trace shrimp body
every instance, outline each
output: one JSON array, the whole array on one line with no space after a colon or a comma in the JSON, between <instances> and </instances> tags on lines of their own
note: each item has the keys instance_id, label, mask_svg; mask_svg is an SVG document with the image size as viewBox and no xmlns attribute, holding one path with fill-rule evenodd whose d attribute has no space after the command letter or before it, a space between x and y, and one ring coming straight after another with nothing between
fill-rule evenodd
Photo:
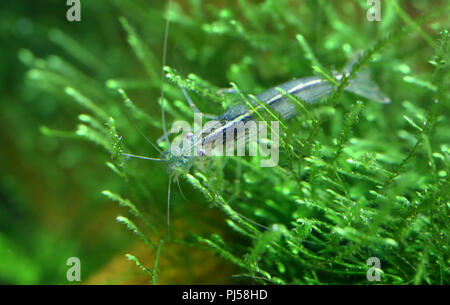
<instances>
[{"instance_id":1,"label":"shrimp body","mask_svg":"<svg viewBox=\"0 0 450 305\"><path fill-rule=\"evenodd\" d=\"M254 107L249 108L248 104L242 103L238 104L230 108L214 120L209 122L201 129L188 134L182 144L177 147L172 147L172 151L166 151L163 156L168 162L168 170L170 174L178 168L188 171L193 164L194 158L209 155L209 151L205 150L204 147L208 147L213 143L222 142L225 146L230 139L226 137L227 131L236 129L237 125L257 120L255 113L263 107L255 101L251 101ZM330 94L335 89L335 85L323 78L316 76L303 77L305 78L294 79L267 90L256 96L258 100L280 115L284 119L290 119L296 115L296 105L284 94L277 89L279 88L307 103L313 103ZM357 73L357 77L349 83L345 90L381 103L389 103L390 99L380 91L377 85L368 78L365 74L359 75ZM348 72L340 74L333 75L337 81L341 81ZM234 140L244 135L240 135L235 135Z\"/></svg>"}]
</instances>

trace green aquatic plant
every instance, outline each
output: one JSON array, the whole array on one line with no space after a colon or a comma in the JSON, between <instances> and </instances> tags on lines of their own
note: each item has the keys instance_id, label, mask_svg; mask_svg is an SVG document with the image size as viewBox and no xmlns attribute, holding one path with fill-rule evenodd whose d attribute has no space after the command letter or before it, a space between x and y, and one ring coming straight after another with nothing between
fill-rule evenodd
<instances>
[{"instance_id":1,"label":"green aquatic plant","mask_svg":"<svg viewBox=\"0 0 450 305\"><path fill-rule=\"evenodd\" d=\"M98 180L90 179L107 199L118 203L124 216L116 217L154 253L152 261L142 261L138 254L126 254L148 276L151 283L159 283L164 270L160 263L162 257L171 255L166 249L171 243L208 250L238 267L233 282L283 284L368 284L369 258L376 257L381 263L381 284L446 284L450 283L449 233L450 186L448 178L450 169L448 31L445 16L450 9L443 2L429 8L418 18L409 15L426 6L426 1L416 1L410 6L404 1L383 1L383 20L377 23L365 19L367 7L354 0L343 5L328 1L237 1L228 6L193 0L186 3L174 1L169 12L163 3L152 5L145 1L110 1L108 13L93 24L110 36L107 47L100 46L84 31L85 41L56 28L48 32L49 40L64 51L41 59L39 50L20 48L18 58L26 67L26 90L38 95L40 102L49 101L64 118L78 118L74 132L68 125L53 119L42 121L41 134L68 143L84 140L91 144L81 150L93 154L92 162L104 164L108 170ZM184 88L203 113L220 114L238 102L253 101L258 93L290 79L318 74L337 86L331 95L311 105L280 89L299 109L295 119L285 121L269 109L262 108L259 119L280 121L280 161L277 167L260 168L260 157L218 157L199 162L188 172L179 171L180 191L173 187L170 235L166 227L167 186L169 179L164 163L126 158L123 154L130 153L159 158L160 152L168 148L166 142L156 143L163 133L160 107L164 107L168 123L179 119L192 120L192 112L180 88ZM359 72L368 73L391 99L391 103L383 105L343 91ZM363 52L340 83L333 77L359 50ZM162 65L165 20L169 18L171 22L166 53L167 67ZM89 186L87 193L95 198L100 191ZM88 3L90 13L105 9ZM219 88L232 86L236 90L227 94ZM159 92L164 89L164 101Z\"/></svg>"}]
</instances>

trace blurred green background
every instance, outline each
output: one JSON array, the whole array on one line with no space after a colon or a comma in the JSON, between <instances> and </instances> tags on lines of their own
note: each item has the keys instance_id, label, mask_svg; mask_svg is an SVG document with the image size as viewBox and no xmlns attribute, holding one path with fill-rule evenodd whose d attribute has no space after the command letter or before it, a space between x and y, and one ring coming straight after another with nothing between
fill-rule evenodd
<instances>
[{"instance_id":1,"label":"blurred green background","mask_svg":"<svg viewBox=\"0 0 450 305\"><path fill-rule=\"evenodd\" d=\"M163 165L133 160L127 161L131 175L126 179L114 173L105 163L119 160L97 141L84 141L79 123L89 125L78 115L90 112L66 90L73 87L107 115L96 117L103 127L111 115L129 152L157 157L157 153L136 129L116 89L124 88L134 103L153 118L138 123L148 138L155 140L161 136L159 99L161 87L161 64L167 1L82 1L81 22L67 22L65 1L2 1L0 13L0 80L1 86L0 103L1 170L0 183L0 284L66 284L66 259L78 256L82 263L82 279L84 283L148 283L148 277L123 255L131 252L151 266L155 256L114 218L127 212L103 195L104 190L125 194L151 216L158 227L164 227L167 183L167 175ZM342 1L330 3L323 1L174 1L166 62L184 76L193 73L219 88L235 83L245 92L255 94L290 79L314 74L295 36L301 32L321 63L329 69L340 69L354 51L368 48L395 29L408 24L409 16L413 19L444 5L448 1L395 1L403 9L399 12L390 1L382 1L382 22L368 22L366 16L367 1ZM394 126L402 126L402 102L409 101L416 106L426 108L432 95L429 89L433 67L428 63L435 53L434 45L440 31L448 29L448 13L435 18L418 30L414 28L380 52L371 68L376 80L394 102L383 113L379 105L367 105L373 113L372 119L383 116ZM238 273L238 269L215 254L194 246L177 244L164 249L160 269L160 283L237 283L230 275ZM182 182L186 202L174 186L172 218L175 226L189 233L219 233L233 240L240 239L225 226L224 215L206 204L203 196ZM186 103L176 85L168 85L166 98L171 102ZM205 112L222 113L222 107L207 102L207 98L196 96ZM436 149L449 140L447 120L434 144ZM382 131L394 142L396 131L393 127L376 125ZM172 106L175 110L167 114L170 122L185 108ZM135 33L144 44L139 44L130 33ZM401 148L392 160L401 160Z\"/></svg>"}]
</instances>

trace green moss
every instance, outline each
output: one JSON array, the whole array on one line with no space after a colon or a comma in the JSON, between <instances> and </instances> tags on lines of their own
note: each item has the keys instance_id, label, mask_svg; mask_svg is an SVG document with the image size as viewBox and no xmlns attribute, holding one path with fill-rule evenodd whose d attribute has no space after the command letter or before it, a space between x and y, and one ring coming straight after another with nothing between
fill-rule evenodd
<instances>
[{"instance_id":1,"label":"green moss","mask_svg":"<svg viewBox=\"0 0 450 305\"><path fill-rule=\"evenodd\" d=\"M368 258L377 257L381 260L382 284L446 284L450 283L449 252L450 165L449 134L448 6L439 0L430 7L426 1L382 1L382 22L370 22L365 19L366 9L354 0L343 5L328 1L237 1L229 5L192 0L187 3L175 1L169 13L163 5L140 1L112 1L101 4L84 3L82 23L49 26L38 19L33 22L41 36L48 35L49 41L24 43L21 34L11 33L17 43L11 53L27 68L14 73L16 85L7 93L21 105L2 104L7 120L18 135L9 141L14 148L1 157L16 155L26 163L32 163L38 158L45 161L35 166L45 181L57 183L61 173L52 175L45 170L60 172L61 163L67 166L86 202L101 203L100 193L119 203L129 215L118 218L155 252L156 261L151 269L130 253L127 257L148 274L152 282L158 283L159 257L165 255L163 244L178 243L207 248L239 267L241 277L256 283L289 284L367 284ZM219 114L237 101L247 100L266 89L293 78L316 74L335 82L332 71L341 69L358 50L364 50L350 73L330 96L313 105L291 98L299 107L299 115L289 122L282 121L282 148L279 166L261 169L258 158L228 157L195 164L189 173L180 172L181 187L188 201L183 201L175 186L172 193L170 237L166 230L167 174L163 163L123 158L123 152L159 157L159 152L152 146L162 134L161 103L165 106L167 126L177 119L193 120L180 87L186 88L202 112ZM385 106L344 92L349 81L362 68L367 68L376 82L393 101ZM171 19L163 83L161 79L165 18ZM110 256L135 237L121 235L116 246L113 241L102 243ZM192 211L193 204L202 211L214 206L221 216L202 217ZM32 269L21 280L29 282L43 282L40 271ZM95 216L94 208L86 203L81 217L85 223ZM67 244L67 250L78 247L86 256L90 253L80 240ZM234 94L220 94L217 89L232 86L237 90ZM95 272L107 254L90 266L89 272ZM20 256L24 270L33 257ZM74 196L63 191L51 200ZM425 3L429 11L418 14L420 5ZM17 119L26 114L33 119L27 122ZM277 114L267 111L268 119L278 119ZM221 234L209 233L211 226L221 230ZM50 162L63 157L71 162ZM1 281L11 282L11 275L6 275ZM30 185L13 180L24 189ZM4 237L1 247L12 242ZM33 150L39 151L32 157L26 156ZM4 177L1 187L9 188ZM160 100L162 87L164 91L164 103ZM12 226L11 236L19 235Z\"/></svg>"}]
</instances>

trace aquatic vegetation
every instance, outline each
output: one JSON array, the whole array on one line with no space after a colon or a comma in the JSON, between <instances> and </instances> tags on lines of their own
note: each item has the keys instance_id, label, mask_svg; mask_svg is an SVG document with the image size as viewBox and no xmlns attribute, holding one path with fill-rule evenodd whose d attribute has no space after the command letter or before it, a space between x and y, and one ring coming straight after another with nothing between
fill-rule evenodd
<instances>
[{"instance_id":1,"label":"aquatic vegetation","mask_svg":"<svg viewBox=\"0 0 450 305\"><path fill-rule=\"evenodd\" d=\"M132 252L126 256L154 283L164 282L161 260L172 255L169 244L183 246L187 257L191 248L199 248L236 265L235 276L229 281L280 284L368 284L368 258L377 257L381 265L381 284L446 284L450 283L449 252L450 166L448 40L448 4L438 1L429 8L426 1L388 1L382 5L382 22L367 21L365 1L348 1L345 5L327 1L236 1L229 5L193 0L187 3L174 1L169 12L164 3L152 4L146 1L112 1L108 4L87 4L89 14L98 13L107 7L109 11L96 20L81 19L100 32L80 37L56 28L48 31L49 40L60 48L55 55L29 47L18 50L18 58L27 69L24 89L32 95L28 100L47 105L39 119L41 134L64 154L70 154L62 147L78 148L72 170L86 179L85 196L97 198L101 188L104 198L118 203L124 215L116 218L138 238L153 256L145 261ZM278 166L262 168L259 157L218 157L195 163L189 172L179 171L179 188L173 185L170 236L166 227L167 186L169 179L164 163L125 158L124 152L160 158L158 150L168 149L163 140L156 148L151 145L163 134L160 106L165 108L167 126L177 119L192 120L192 112L180 88L184 88L202 112L218 115L240 102L252 100L254 96L279 83L315 74L336 84L332 94L311 105L280 89L299 109L291 121L282 121L276 113L262 113L264 120L280 119L280 161ZM391 99L390 104L381 104L345 91L359 73L367 73ZM362 54L339 83L332 77L361 49ZM167 17L171 22L166 53L166 68L162 66L164 27ZM18 116L24 113L9 104L8 111ZM192 266L187 258L185 271L203 266ZM225 93L224 87L233 87L235 91ZM161 86L164 92L164 103L161 99ZM100 163L105 170L97 173Z\"/></svg>"}]
</instances>

